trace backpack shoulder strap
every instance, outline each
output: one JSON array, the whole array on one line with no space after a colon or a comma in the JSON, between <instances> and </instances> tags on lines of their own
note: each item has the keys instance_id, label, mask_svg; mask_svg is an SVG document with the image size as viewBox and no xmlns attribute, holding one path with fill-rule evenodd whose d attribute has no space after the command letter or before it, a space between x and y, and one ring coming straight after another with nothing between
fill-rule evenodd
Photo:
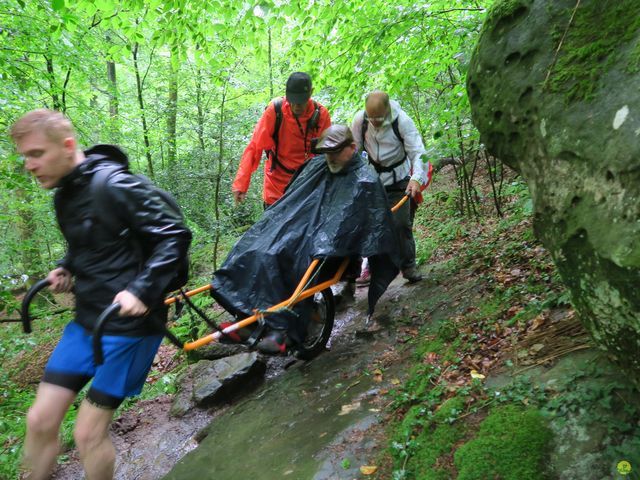
<instances>
[{"instance_id":1,"label":"backpack shoulder strap","mask_svg":"<svg viewBox=\"0 0 640 480\"><path fill-rule=\"evenodd\" d=\"M273 103L276 116L274 126L273 138L274 142L274 151L267 152L267 155L270 156L272 164L271 169L278 167L282 169L289 174L293 174L296 171L287 168L279 162L278 157L278 150L279 130L282 123L283 114L282 111L282 98L280 97L273 100L272 103Z\"/></svg>"},{"instance_id":2,"label":"backpack shoulder strap","mask_svg":"<svg viewBox=\"0 0 640 480\"><path fill-rule=\"evenodd\" d=\"M400 142L406 159L407 156L406 153L406 150L403 137L402 136L399 129L399 115L392 123L392 128L394 133L396 137Z\"/></svg>"},{"instance_id":3,"label":"backpack shoulder strap","mask_svg":"<svg viewBox=\"0 0 640 480\"><path fill-rule=\"evenodd\" d=\"M392 127L393 131L397 138L402 144L404 149L404 141L399 129L399 117L395 117L397 118L392 122Z\"/></svg>"},{"instance_id":4,"label":"backpack shoulder strap","mask_svg":"<svg viewBox=\"0 0 640 480\"><path fill-rule=\"evenodd\" d=\"M319 124L320 112L320 106L315 100L313 101L314 107L314 111L312 115L307 123L307 131L312 131L317 129Z\"/></svg>"},{"instance_id":5,"label":"backpack shoulder strap","mask_svg":"<svg viewBox=\"0 0 640 480\"><path fill-rule=\"evenodd\" d=\"M363 151L366 151L365 141L365 137L368 127L369 122L368 121L368 116L366 110L365 110L363 114L362 124L361 131L361 139L362 147Z\"/></svg>"},{"instance_id":6,"label":"backpack shoulder strap","mask_svg":"<svg viewBox=\"0 0 640 480\"><path fill-rule=\"evenodd\" d=\"M273 137L276 148L277 153L278 140L279 136L279 130L282 123L282 98L277 98L272 101L273 102L276 117L275 118Z\"/></svg>"}]
</instances>

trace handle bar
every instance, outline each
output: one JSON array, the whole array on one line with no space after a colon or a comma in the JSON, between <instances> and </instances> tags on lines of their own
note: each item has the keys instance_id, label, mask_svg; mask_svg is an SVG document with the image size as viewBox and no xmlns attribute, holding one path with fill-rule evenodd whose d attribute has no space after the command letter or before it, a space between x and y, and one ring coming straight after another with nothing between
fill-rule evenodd
<instances>
[{"instance_id":1,"label":"handle bar","mask_svg":"<svg viewBox=\"0 0 640 480\"><path fill-rule=\"evenodd\" d=\"M119 314L121 308L120 304L116 302L107 307L98 318L92 332L92 340L94 359L95 365L102 365L104 361L104 356L102 350L101 342L107 323ZM166 325L163 324L163 335L167 336L171 342L179 348L183 349L184 345L172 332L167 329Z\"/></svg>"},{"instance_id":2,"label":"handle bar","mask_svg":"<svg viewBox=\"0 0 640 480\"><path fill-rule=\"evenodd\" d=\"M93 330L93 345L94 361L96 365L102 365L104 360L101 344L102 335L108 321L119 313L121 308L120 304L116 302L107 307L98 318Z\"/></svg>"},{"instance_id":3,"label":"handle bar","mask_svg":"<svg viewBox=\"0 0 640 480\"><path fill-rule=\"evenodd\" d=\"M49 279L43 279L34 284L28 291L23 299L21 309L21 319L23 327L23 331L28 334L32 332L31 323L31 318L29 312L29 308L31 302L35 296L39 292L50 285Z\"/></svg>"}]
</instances>

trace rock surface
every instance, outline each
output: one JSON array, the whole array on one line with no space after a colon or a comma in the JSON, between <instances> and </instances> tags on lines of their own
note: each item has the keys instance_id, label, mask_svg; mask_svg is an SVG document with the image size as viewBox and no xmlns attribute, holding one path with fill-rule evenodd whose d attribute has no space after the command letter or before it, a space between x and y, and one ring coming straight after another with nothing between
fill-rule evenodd
<instances>
[{"instance_id":1,"label":"rock surface","mask_svg":"<svg viewBox=\"0 0 640 480\"><path fill-rule=\"evenodd\" d=\"M490 10L469 68L467 87L474 121L488 150L520 173L527 182L533 199L535 232L551 253L583 322L599 345L603 346L640 380L640 291L637 287L640 279L640 64L640 3L634 0L603 2L594 0L498 0Z\"/></svg>"},{"instance_id":2,"label":"rock surface","mask_svg":"<svg viewBox=\"0 0 640 480\"><path fill-rule=\"evenodd\" d=\"M179 388L171 409L171 415L180 416L186 413L194 404L199 407L206 407L217 403L229 401L236 397L239 392L250 390L260 384L266 371L266 364L256 352L246 352L225 358L214 360L202 360L188 367L178 380Z\"/></svg>"}]
</instances>

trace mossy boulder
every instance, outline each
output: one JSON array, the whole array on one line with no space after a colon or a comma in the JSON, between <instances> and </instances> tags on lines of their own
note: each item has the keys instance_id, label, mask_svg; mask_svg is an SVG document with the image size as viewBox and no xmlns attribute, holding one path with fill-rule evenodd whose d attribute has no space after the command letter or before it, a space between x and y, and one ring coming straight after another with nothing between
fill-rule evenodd
<instances>
[{"instance_id":1,"label":"mossy boulder","mask_svg":"<svg viewBox=\"0 0 640 480\"><path fill-rule=\"evenodd\" d=\"M528 184L534 204L534 231L551 253L563 279L571 291L575 307L594 338L640 380L640 180L640 2L633 0L602 1L593 0L497 0L489 12L469 68L467 86L474 121L488 150L521 174Z\"/></svg>"}]
</instances>

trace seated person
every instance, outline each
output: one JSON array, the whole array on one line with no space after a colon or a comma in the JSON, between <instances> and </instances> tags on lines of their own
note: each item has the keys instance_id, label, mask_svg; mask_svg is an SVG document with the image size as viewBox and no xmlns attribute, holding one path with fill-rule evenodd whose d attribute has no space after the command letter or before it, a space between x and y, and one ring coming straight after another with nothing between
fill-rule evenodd
<instances>
[{"instance_id":1,"label":"seated person","mask_svg":"<svg viewBox=\"0 0 640 480\"><path fill-rule=\"evenodd\" d=\"M328 259L324 267L332 266L335 270L320 272L325 278L333 275L340 259L368 257L372 277L368 295L370 315L376 303L398 272L400 259L395 248L397 244L392 215L387 206L386 193L376 173L360 156L350 129L343 125L333 125L323 132L315 147L315 152L322 154L309 160L294 176L283 197L266 210L261 219L246 232L233 248L221 268L214 273L212 294L223 308L239 319L252 315L255 309L264 310L288 298L293 292L313 259ZM264 318L270 330L258 345L259 350L269 353L285 352L287 346L304 342L308 317L304 301L292 308L296 315L267 314Z\"/></svg>"}]
</instances>

